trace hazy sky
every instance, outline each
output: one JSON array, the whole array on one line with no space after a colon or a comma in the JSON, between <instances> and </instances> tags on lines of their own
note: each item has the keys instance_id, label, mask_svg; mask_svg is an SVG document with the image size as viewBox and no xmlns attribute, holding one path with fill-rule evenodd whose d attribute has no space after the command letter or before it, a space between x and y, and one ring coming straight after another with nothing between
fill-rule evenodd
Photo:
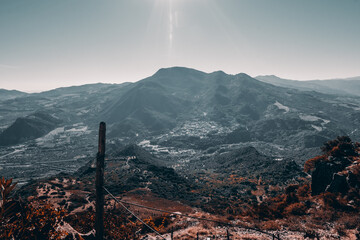
<instances>
[{"instance_id":1,"label":"hazy sky","mask_svg":"<svg viewBox=\"0 0 360 240\"><path fill-rule=\"evenodd\" d=\"M160 68L174 66L185 66L208 72L219 70L232 74L244 72L252 76L270 74L274 74L284 78L299 79L317 79L360 76L360 0L153 0L0 0L0 88L39 91L64 86L98 82L120 83L126 81L136 81L153 74Z\"/></svg>"}]
</instances>

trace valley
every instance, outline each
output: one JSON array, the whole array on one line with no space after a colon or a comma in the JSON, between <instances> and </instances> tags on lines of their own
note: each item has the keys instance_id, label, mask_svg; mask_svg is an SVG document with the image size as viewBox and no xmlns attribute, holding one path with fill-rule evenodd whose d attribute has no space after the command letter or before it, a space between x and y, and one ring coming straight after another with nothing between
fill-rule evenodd
<instances>
[{"instance_id":1,"label":"valley","mask_svg":"<svg viewBox=\"0 0 360 240\"><path fill-rule=\"evenodd\" d=\"M17 119L28 118L40 111L57 121L51 128L44 129L44 123L36 121L34 131L43 136L35 135L27 142L25 136L17 136L26 140L11 146L0 146L1 175L14 178L24 182L32 178L39 178L62 172L74 172L87 161L95 157L97 122L104 120L109 125L108 142L111 146L109 150L132 143L137 144L158 157L166 160L165 164L185 173L203 160L250 145L265 155L281 161L285 159L294 161L301 165L308 159L318 154L320 146L325 142L339 135L347 135L355 139L360 138L360 132L356 130L360 124L360 114L357 106L360 106L360 98L353 96L333 95L278 87L258 81L245 74L228 75L220 71L209 74L191 69L176 67L160 70L152 76L136 83L112 84L97 84L57 89L46 92L7 97L0 101L1 115L0 127L4 134ZM9 142L8 135L4 140Z\"/></svg>"},{"instance_id":2,"label":"valley","mask_svg":"<svg viewBox=\"0 0 360 240\"><path fill-rule=\"evenodd\" d=\"M180 209L194 216L204 216L223 221L245 225L244 229L233 232L234 236L254 236L266 239L265 235L251 233L247 230L253 228L269 231L274 234L279 231L290 240L294 236L311 235L322 223L315 209L327 209L332 204L320 199L322 195L312 197L310 188L312 171L304 172L304 166L319 159L329 165L326 159L334 160L335 166L331 173L341 174L350 167L357 171L358 154L348 155L348 151L337 153L344 145L358 152L358 144L340 136L347 136L355 140L360 139L360 111L360 97L353 95L345 96L342 91L332 93L303 89L281 87L259 81L243 73L232 75L221 72L206 73L189 68L175 67L159 70L154 75L134 83L112 84L95 84L62 88L40 93L11 95L0 97L0 175L18 183L17 193L25 198L59 207L68 214L65 221L77 229L74 234L91 230L83 221L94 216L94 180L98 135L98 122L105 121L107 125L107 141L105 165L105 185L112 194L128 200L175 210ZM177 236L194 236L194 226L198 226L197 231L217 232L222 235L226 229L220 226L188 221L155 213L154 220L168 222L167 226L162 225L162 234L167 234L175 227ZM349 185L349 196L331 195L340 205L332 206L342 210L334 213L341 222L358 209L356 194L352 192L357 182L356 178ZM143 229L140 234L134 230L138 227L124 212L118 219L109 209L116 209L117 204L107 197L109 224L120 221L129 235L136 233L144 237L151 236ZM341 231L334 232L329 225L322 232L323 236L340 236ZM334 145L324 153L324 144L331 140ZM137 208L138 213L145 218L150 213ZM347 165L335 165L345 159ZM328 214L325 219L330 219L328 210L320 214ZM167 205L156 205L155 200ZM327 181L324 187L332 185ZM344 201L350 206L346 209Z\"/></svg>"}]
</instances>

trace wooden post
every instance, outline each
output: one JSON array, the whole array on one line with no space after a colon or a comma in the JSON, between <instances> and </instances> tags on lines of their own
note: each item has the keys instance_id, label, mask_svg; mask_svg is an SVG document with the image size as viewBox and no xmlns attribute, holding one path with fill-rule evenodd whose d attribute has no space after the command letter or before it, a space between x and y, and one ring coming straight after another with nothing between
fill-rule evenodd
<instances>
[{"instance_id":1,"label":"wooden post","mask_svg":"<svg viewBox=\"0 0 360 240\"><path fill-rule=\"evenodd\" d=\"M96 240L103 240L104 232L104 192L103 188L104 184L104 169L105 147L106 123L102 122L101 121L99 128L99 136L98 149L96 165L96 179L95 183L96 187L96 209L95 224L96 236Z\"/></svg>"}]
</instances>

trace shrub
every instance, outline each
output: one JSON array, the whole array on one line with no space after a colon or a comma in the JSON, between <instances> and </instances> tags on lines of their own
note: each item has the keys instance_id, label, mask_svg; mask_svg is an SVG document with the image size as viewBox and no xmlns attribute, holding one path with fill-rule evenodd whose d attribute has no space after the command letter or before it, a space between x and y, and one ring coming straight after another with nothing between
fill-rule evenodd
<instances>
[{"instance_id":1,"label":"shrub","mask_svg":"<svg viewBox=\"0 0 360 240\"><path fill-rule=\"evenodd\" d=\"M56 231L55 227L63 218L66 213L62 210L57 210L48 205L41 206L35 207L31 205L25 205L22 210L17 213L17 217L12 219L12 221L5 224L0 225L0 239L25 239L23 240L32 239L60 239L67 234L60 232Z\"/></svg>"},{"instance_id":2,"label":"shrub","mask_svg":"<svg viewBox=\"0 0 360 240\"><path fill-rule=\"evenodd\" d=\"M285 208L285 213L287 214L298 215L300 216L306 214L307 208L305 204L301 202L299 203L294 203Z\"/></svg>"},{"instance_id":3,"label":"shrub","mask_svg":"<svg viewBox=\"0 0 360 240\"><path fill-rule=\"evenodd\" d=\"M263 222L262 229L266 230L270 230L274 231L282 229L281 228L281 226L276 221L272 220L268 221Z\"/></svg>"},{"instance_id":4,"label":"shrub","mask_svg":"<svg viewBox=\"0 0 360 240\"><path fill-rule=\"evenodd\" d=\"M0 224L3 220L4 222L5 217L10 217L14 214L14 210L16 206L16 203L10 199L9 198L13 189L15 188L16 184L12 184L12 179L5 180L4 176L3 178L0 178L0 198L1 196L0 203Z\"/></svg>"},{"instance_id":5,"label":"shrub","mask_svg":"<svg viewBox=\"0 0 360 240\"><path fill-rule=\"evenodd\" d=\"M335 229L338 234L340 237L344 237L347 236L346 229L344 225L336 225Z\"/></svg>"},{"instance_id":6,"label":"shrub","mask_svg":"<svg viewBox=\"0 0 360 240\"><path fill-rule=\"evenodd\" d=\"M326 156L324 155L320 155L322 156L317 156L306 161L304 165L304 172L307 172L308 173L314 169L315 169L316 165L320 162L325 160L326 158Z\"/></svg>"},{"instance_id":7,"label":"shrub","mask_svg":"<svg viewBox=\"0 0 360 240\"><path fill-rule=\"evenodd\" d=\"M310 184L305 184L299 187L297 192L298 196L302 198L306 198L310 196L311 192L311 189Z\"/></svg>"}]
</instances>

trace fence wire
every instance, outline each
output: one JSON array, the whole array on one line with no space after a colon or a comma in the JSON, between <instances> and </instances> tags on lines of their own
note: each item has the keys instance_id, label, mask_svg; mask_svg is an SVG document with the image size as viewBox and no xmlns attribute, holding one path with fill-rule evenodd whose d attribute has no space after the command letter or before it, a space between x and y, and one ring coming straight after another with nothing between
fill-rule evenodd
<instances>
[{"instance_id":1,"label":"fence wire","mask_svg":"<svg viewBox=\"0 0 360 240\"><path fill-rule=\"evenodd\" d=\"M121 204L124 208L134 216L141 222L150 229L155 232L161 237L164 239L166 239L161 236L161 234L159 233L154 229L149 226L145 223L139 218L130 210L123 204L125 204L142 208L159 212L166 213L170 214L199 220L204 221L211 222L226 226L232 227L236 227L254 231L257 232L270 236L274 239L276 239L281 240L280 236L270 233L261 230L256 228L225 222L220 221L216 220L198 217L188 215L177 212L173 212L155 208L133 203L128 202L117 199L107 188L103 187L106 192L117 202Z\"/></svg>"}]
</instances>

